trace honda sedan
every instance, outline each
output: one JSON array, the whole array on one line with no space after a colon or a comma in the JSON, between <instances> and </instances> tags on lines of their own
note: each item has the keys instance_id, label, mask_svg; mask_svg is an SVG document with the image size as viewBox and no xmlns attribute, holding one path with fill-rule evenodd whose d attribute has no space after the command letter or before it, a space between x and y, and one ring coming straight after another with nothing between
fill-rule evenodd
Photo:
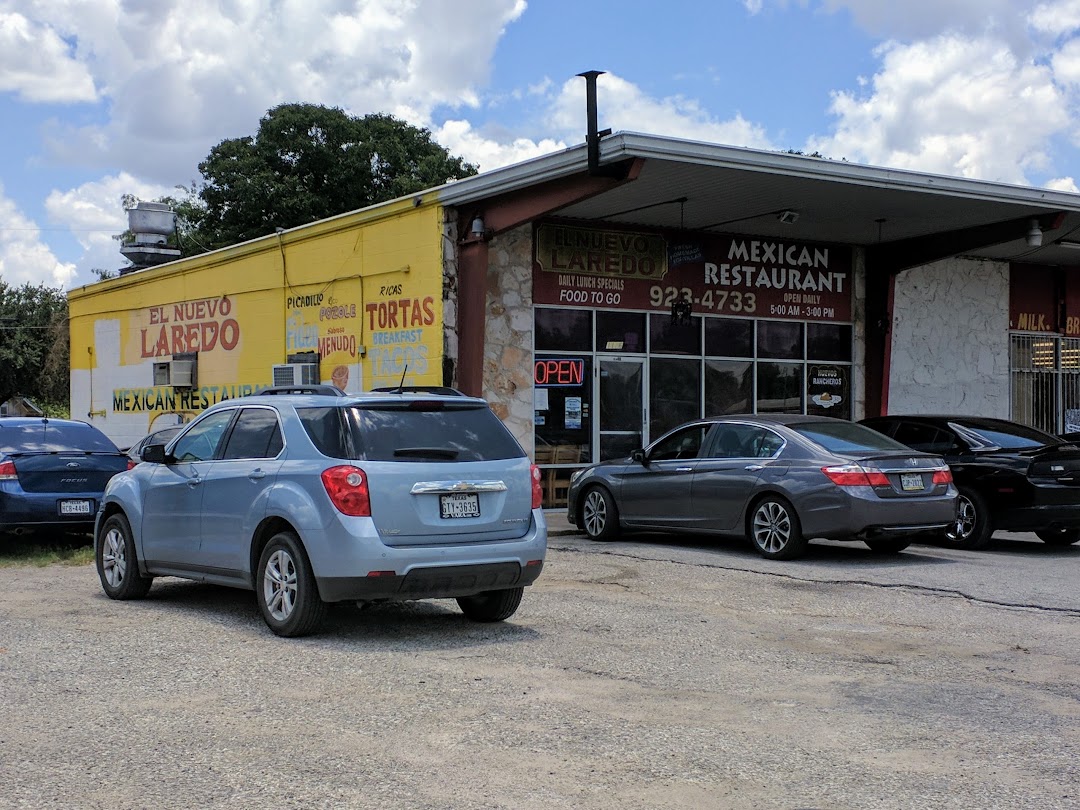
<instances>
[{"instance_id":1,"label":"honda sedan","mask_svg":"<svg viewBox=\"0 0 1080 810\"><path fill-rule=\"evenodd\" d=\"M915 535L942 531L955 520L957 493L948 467L939 456L918 452L865 427L842 420L804 415L719 416L684 424L628 458L598 463L575 474L569 492L568 518L594 540L612 540L623 530L663 530L748 536L759 553L768 559L785 560L802 555L809 539L862 540L873 550L897 553L908 546Z\"/></svg>"}]
</instances>

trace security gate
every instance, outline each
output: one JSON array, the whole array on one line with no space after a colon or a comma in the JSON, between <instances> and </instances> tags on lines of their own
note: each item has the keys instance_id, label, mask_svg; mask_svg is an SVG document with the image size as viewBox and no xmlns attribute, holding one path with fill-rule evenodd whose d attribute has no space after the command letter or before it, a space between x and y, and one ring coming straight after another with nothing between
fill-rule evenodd
<instances>
[{"instance_id":1,"label":"security gate","mask_svg":"<svg viewBox=\"0 0 1080 810\"><path fill-rule=\"evenodd\" d=\"M1067 431L1080 431L1080 339L1043 334L1014 334L1010 336L1011 416L1015 421L1055 434Z\"/></svg>"}]
</instances>

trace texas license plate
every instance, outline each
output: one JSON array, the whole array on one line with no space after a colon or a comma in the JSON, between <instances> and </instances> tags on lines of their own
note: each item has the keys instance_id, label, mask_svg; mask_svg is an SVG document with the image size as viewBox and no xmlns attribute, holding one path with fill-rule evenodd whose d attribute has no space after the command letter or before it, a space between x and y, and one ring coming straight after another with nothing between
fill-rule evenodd
<instances>
[{"instance_id":1,"label":"texas license plate","mask_svg":"<svg viewBox=\"0 0 1080 810\"><path fill-rule=\"evenodd\" d=\"M88 515L92 514L93 506L93 501L89 500L61 500L59 503L59 509L60 515Z\"/></svg>"},{"instance_id":2,"label":"texas license plate","mask_svg":"<svg viewBox=\"0 0 1080 810\"><path fill-rule=\"evenodd\" d=\"M445 494L440 496L440 508L441 518L448 519L480 517L479 494L471 493L461 493L459 494Z\"/></svg>"},{"instance_id":3,"label":"texas license plate","mask_svg":"<svg viewBox=\"0 0 1080 810\"><path fill-rule=\"evenodd\" d=\"M918 473L901 473L901 486L904 491L918 491L924 489L923 476Z\"/></svg>"}]
</instances>

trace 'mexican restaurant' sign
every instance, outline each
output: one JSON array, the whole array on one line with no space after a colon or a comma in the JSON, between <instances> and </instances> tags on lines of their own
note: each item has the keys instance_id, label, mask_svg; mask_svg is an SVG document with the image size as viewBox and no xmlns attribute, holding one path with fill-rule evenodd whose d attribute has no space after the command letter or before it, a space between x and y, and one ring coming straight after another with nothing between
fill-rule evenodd
<instances>
[{"instance_id":1,"label":"'mexican restaurant' sign","mask_svg":"<svg viewBox=\"0 0 1080 810\"><path fill-rule=\"evenodd\" d=\"M535 229L534 304L669 311L675 301L689 301L694 313L805 320L850 321L852 316L852 253L848 247L793 241L680 233L669 238L662 235L544 223Z\"/></svg>"}]
</instances>

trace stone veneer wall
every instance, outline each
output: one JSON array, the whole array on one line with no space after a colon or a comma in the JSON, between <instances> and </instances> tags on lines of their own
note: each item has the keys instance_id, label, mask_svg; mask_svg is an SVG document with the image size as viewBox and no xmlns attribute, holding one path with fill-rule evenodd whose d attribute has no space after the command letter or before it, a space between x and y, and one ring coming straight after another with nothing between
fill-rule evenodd
<instances>
[{"instance_id":1,"label":"stone veneer wall","mask_svg":"<svg viewBox=\"0 0 1080 810\"><path fill-rule=\"evenodd\" d=\"M1009 342L1009 264L975 259L955 258L904 271L897 277L894 298L888 413L913 413L948 412L1006 418L1010 415Z\"/></svg>"},{"instance_id":2,"label":"stone veneer wall","mask_svg":"<svg viewBox=\"0 0 1080 810\"><path fill-rule=\"evenodd\" d=\"M523 446L531 451L534 445L533 369L532 229L531 223L495 237L489 245L489 265L487 284L483 384L484 395L494 411Z\"/></svg>"}]
</instances>

